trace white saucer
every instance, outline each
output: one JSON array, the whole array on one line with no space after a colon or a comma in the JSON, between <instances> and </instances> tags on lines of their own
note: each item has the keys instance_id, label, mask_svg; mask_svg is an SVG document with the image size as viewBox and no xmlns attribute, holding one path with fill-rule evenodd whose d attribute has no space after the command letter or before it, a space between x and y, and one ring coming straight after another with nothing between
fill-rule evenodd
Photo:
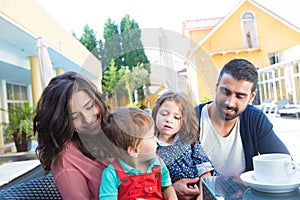
<instances>
[{"instance_id":1,"label":"white saucer","mask_svg":"<svg viewBox=\"0 0 300 200\"><path fill-rule=\"evenodd\" d=\"M294 177L292 179L289 183L281 184L266 184L260 183L256 180L255 179L254 175L254 171L249 171L240 175L241 180L248 186L258 191L272 193L283 193L290 192L294 191L299 190L300 184L300 176Z\"/></svg>"}]
</instances>

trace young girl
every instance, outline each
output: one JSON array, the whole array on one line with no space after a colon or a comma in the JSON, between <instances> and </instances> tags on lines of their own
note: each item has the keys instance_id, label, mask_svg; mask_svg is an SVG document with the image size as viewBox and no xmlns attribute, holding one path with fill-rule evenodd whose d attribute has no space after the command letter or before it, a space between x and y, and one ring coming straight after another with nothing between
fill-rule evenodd
<instances>
[{"instance_id":1,"label":"young girl","mask_svg":"<svg viewBox=\"0 0 300 200\"><path fill-rule=\"evenodd\" d=\"M156 156L156 138L154 134L153 120L151 118L146 112L136 108L123 108L108 116L107 120L103 124L102 128L111 143L106 146L109 146L116 159L103 171L99 197L101 200L106 199L112 200L113 199L164 199L177 199L176 194L171 182L168 170L163 162Z\"/></svg>"},{"instance_id":2,"label":"young girl","mask_svg":"<svg viewBox=\"0 0 300 200\"><path fill-rule=\"evenodd\" d=\"M211 163L199 142L199 124L197 120L194 108L188 96L183 93L176 93L169 91L160 96L153 107L152 116L155 122L155 134L158 138L158 143L157 152L165 163L169 170L172 182L173 183L183 178L192 178L204 176L218 175L218 173L213 167Z\"/></svg>"}]
</instances>

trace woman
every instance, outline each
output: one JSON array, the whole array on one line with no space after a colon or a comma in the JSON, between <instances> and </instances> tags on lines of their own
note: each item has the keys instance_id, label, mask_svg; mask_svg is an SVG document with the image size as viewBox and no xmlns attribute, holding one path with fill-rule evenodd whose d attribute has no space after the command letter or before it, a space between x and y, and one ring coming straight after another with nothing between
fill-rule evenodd
<instances>
[{"instance_id":1,"label":"woman","mask_svg":"<svg viewBox=\"0 0 300 200\"><path fill-rule=\"evenodd\" d=\"M63 199L98 199L99 188L102 172L106 167L108 163L104 160L108 155L103 144L106 140L98 139L105 135L101 131L101 124L103 119L109 112L109 107L104 101L103 95L99 92L94 84L85 78L74 72L68 72L52 79L43 92L37 106L36 116L34 118L34 130L38 135L38 146L36 150L38 156L45 171L53 174L57 186ZM92 143L96 141L99 143Z\"/></svg>"}]
</instances>

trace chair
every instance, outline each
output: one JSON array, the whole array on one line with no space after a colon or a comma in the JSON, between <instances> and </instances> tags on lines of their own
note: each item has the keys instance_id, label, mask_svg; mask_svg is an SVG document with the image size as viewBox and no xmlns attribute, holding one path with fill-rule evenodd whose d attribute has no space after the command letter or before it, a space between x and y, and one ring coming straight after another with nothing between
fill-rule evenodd
<instances>
[{"instance_id":1,"label":"chair","mask_svg":"<svg viewBox=\"0 0 300 200\"><path fill-rule=\"evenodd\" d=\"M264 103L261 108L264 113L268 116L272 117L276 117L276 116L278 112L278 108L276 104L274 103Z\"/></svg>"},{"instance_id":2,"label":"chair","mask_svg":"<svg viewBox=\"0 0 300 200\"><path fill-rule=\"evenodd\" d=\"M278 110L283 109L291 100L291 98L285 98L276 103Z\"/></svg>"},{"instance_id":3,"label":"chair","mask_svg":"<svg viewBox=\"0 0 300 200\"><path fill-rule=\"evenodd\" d=\"M39 178L38 178L16 185L10 187L2 190L0 190L0 200L17 199L31 200L50 199L55 199L59 200L62 199L62 198L54 182L54 178L51 173L47 175Z\"/></svg>"},{"instance_id":4,"label":"chair","mask_svg":"<svg viewBox=\"0 0 300 200\"><path fill-rule=\"evenodd\" d=\"M252 105L262 110L262 106L267 103L271 103L272 101L272 99L268 98L264 100L261 104L255 105L254 104Z\"/></svg>"},{"instance_id":5,"label":"chair","mask_svg":"<svg viewBox=\"0 0 300 200\"><path fill-rule=\"evenodd\" d=\"M300 108L299 106L294 104L295 105L291 105L287 106L285 105L283 106L278 108L278 113L281 115L279 116L291 115L295 115L297 119L300 117Z\"/></svg>"},{"instance_id":6,"label":"chair","mask_svg":"<svg viewBox=\"0 0 300 200\"><path fill-rule=\"evenodd\" d=\"M284 98L279 101L275 103L266 103L262 104L260 108L264 113L269 114L273 114L274 116L279 114L279 110L283 109L290 101L292 99L288 98Z\"/></svg>"}]
</instances>

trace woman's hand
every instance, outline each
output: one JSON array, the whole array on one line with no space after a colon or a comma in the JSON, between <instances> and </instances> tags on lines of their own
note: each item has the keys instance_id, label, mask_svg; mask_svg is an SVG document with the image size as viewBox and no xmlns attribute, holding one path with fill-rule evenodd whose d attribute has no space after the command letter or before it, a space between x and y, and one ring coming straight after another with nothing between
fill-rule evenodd
<instances>
[{"instance_id":1,"label":"woman's hand","mask_svg":"<svg viewBox=\"0 0 300 200\"><path fill-rule=\"evenodd\" d=\"M198 180L199 182L199 177L195 178L184 178L179 180L172 184L177 194L179 200L188 200L193 199L199 195L200 193L199 187L197 185Z\"/></svg>"}]
</instances>

